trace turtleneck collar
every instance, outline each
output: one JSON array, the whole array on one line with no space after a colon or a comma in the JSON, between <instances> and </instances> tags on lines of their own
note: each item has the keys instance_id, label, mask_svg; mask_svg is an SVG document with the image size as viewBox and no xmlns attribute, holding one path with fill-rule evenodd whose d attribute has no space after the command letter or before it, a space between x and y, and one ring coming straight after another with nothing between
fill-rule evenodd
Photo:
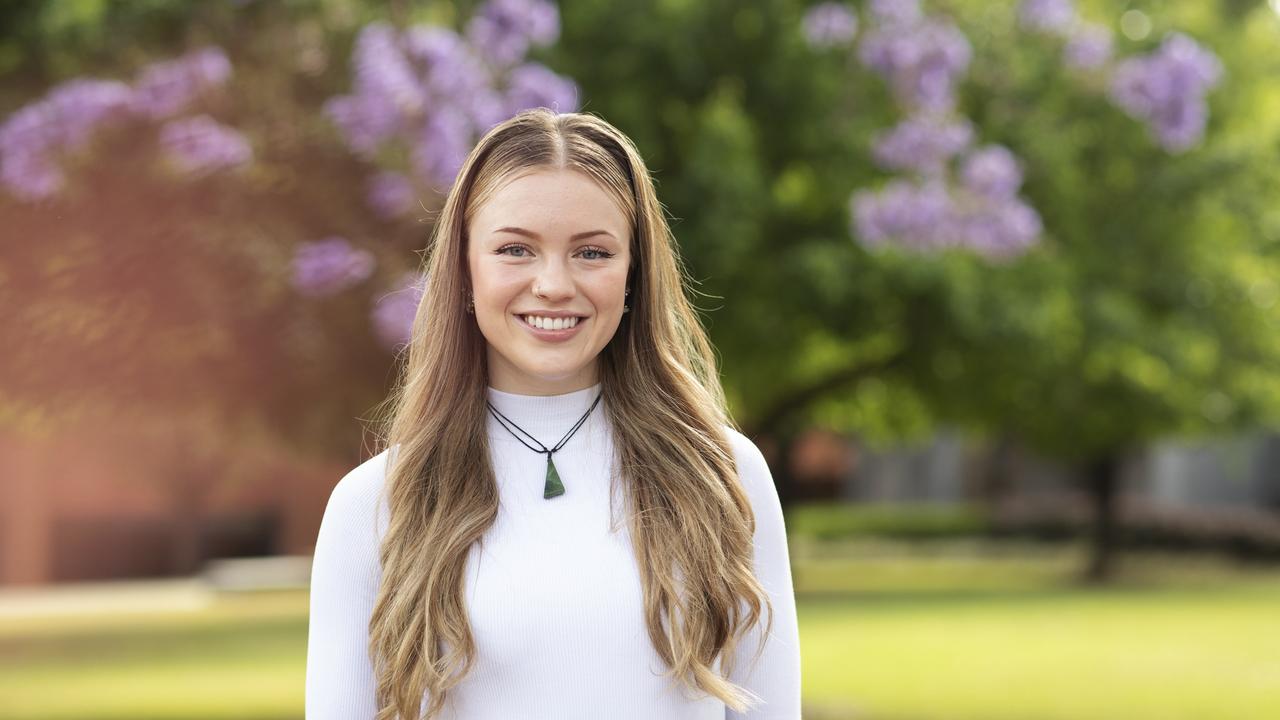
<instances>
[{"instance_id":1,"label":"turtleneck collar","mask_svg":"<svg viewBox=\"0 0 1280 720\"><path fill-rule=\"evenodd\" d=\"M602 389L602 384L598 382L591 387L563 394L542 396L510 393L487 387L487 400L503 415L522 430L529 433L548 448L552 447L563 438L592 406ZM491 432L516 440L490 411L487 419ZM603 398L593 410L578 432L583 432L587 425L597 422L604 412ZM526 442L530 442L527 437L521 436ZM513 428L513 432L519 435L519 431Z\"/></svg>"}]
</instances>

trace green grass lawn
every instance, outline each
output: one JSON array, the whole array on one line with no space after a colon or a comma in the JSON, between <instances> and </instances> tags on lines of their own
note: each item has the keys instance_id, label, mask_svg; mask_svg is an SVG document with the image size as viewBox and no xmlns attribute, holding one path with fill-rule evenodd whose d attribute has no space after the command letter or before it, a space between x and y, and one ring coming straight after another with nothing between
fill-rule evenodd
<instances>
[{"instance_id":1,"label":"green grass lawn","mask_svg":"<svg viewBox=\"0 0 1280 720\"><path fill-rule=\"evenodd\" d=\"M1202 719L1262 720L1280 716L1280 571L1250 572L1213 561L1152 557L1131 565L1123 583L1104 589L1077 587L1070 581L1080 553L1068 551L1032 559L1016 556L978 560L945 556L917 556L910 559L829 558L796 563L797 580L807 593L800 605L805 698L813 718L859 717L880 720L1155 720Z\"/></svg>"},{"instance_id":2,"label":"green grass lawn","mask_svg":"<svg viewBox=\"0 0 1280 720\"><path fill-rule=\"evenodd\" d=\"M302 718L305 666L307 595L301 591L227 596L206 612L92 617L34 623L0 623L0 717L13 720L208 719L284 720Z\"/></svg>"},{"instance_id":3,"label":"green grass lawn","mask_svg":"<svg viewBox=\"0 0 1280 720\"><path fill-rule=\"evenodd\" d=\"M1151 556L1126 564L1122 583L1103 589L1074 587L1069 581L1080 560L1077 548L1042 551L1006 546L999 553L976 556L953 544L930 546L815 546L797 542L795 572L799 592L806 716L812 720L855 718L870 720L1090 720L1269 719L1280 717L1280 571L1248 571L1220 561ZM0 622L0 716L12 720L189 718L301 719L306 635L306 593L230 595L208 610L196 613L88 617L37 622Z\"/></svg>"}]
</instances>

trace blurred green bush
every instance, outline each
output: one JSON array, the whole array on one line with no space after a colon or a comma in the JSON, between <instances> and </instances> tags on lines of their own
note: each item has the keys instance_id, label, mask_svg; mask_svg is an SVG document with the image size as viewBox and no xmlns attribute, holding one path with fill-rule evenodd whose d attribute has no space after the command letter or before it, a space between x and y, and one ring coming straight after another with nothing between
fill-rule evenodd
<instances>
[{"instance_id":1,"label":"blurred green bush","mask_svg":"<svg viewBox=\"0 0 1280 720\"><path fill-rule=\"evenodd\" d=\"M820 542L877 539L932 541L967 539L1016 540L1056 543L1076 542L1088 536L1092 526L1088 510L1071 501L1035 504L1016 504L994 509L972 504L948 506L900 503L811 503L798 505L787 512L787 527L791 538ZM1126 549L1178 552L1213 552L1238 559L1263 562L1280 562L1280 521L1258 512L1241 509L1172 508L1130 503L1124 508L1117 542Z\"/></svg>"},{"instance_id":2,"label":"blurred green bush","mask_svg":"<svg viewBox=\"0 0 1280 720\"><path fill-rule=\"evenodd\" d=\"M834 540L867 537L881 537L899 539L934 539L984 536L993 531L990 519L981 508L973 506L946 506L899 504L804 504L796 506L789 511L787 524L790 535L815 540Z\"/></svg>"}]
</instances>

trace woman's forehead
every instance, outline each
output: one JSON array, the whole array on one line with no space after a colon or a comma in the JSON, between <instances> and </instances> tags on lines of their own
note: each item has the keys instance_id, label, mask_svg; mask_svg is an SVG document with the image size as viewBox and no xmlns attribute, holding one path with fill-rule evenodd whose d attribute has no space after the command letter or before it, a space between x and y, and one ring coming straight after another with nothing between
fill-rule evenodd
<instances>
[{"instance_id":1,"label":"woman's forehead","mask_svg":"<svg viewBox=\"0 0 1280 720\"><path fill-rule=\"evenodd\" d=\"M490 232L502 225L516 224L526 228L530 225L558 226L568 222L588 222L605 225L612 233L628 230L630 225L625 210L619 207L617 196L588 175L578 170L545 168L514 173L494 187L475 209L472 224L477 231Z\"/></svg>"}]
</instances>

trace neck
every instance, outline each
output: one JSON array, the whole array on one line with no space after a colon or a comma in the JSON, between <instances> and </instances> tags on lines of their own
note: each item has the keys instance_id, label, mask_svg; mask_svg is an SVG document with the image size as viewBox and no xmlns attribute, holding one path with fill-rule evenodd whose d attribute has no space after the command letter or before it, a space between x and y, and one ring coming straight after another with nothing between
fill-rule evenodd
<instances>
[{"instance_id":1,"label":"neck","mask_svg":"<svg viewBox=\"0 0 1280 720\"><path fill-rule=\"evenodd\" d=\"M492 386L487 387L487 401L500 413L546 446L551 447L563 437L592 406L602 391L601 383L597 382L586 387L557 394L528 394L508 392ZM512 438L509 433L490 412L488 421L491 437L502 438ZM579 433L586 431L588 426L601 422L604 416L603 398L589 415Z\"/></svg>"},{"instance_id":2,"label":"neck","mask_svg":"<svg viewBox=\"0 0 1280 720\"><path fill-rule=\"evenodd\" d=\"M587 368L582 372L570 377L549 379L525 376L512 377L504 373L493 373L488 384L490 388L509 394L532 396L551 396L567 394L596 386L600 382L593 368Z\"/></svg>"}]
</instances>

